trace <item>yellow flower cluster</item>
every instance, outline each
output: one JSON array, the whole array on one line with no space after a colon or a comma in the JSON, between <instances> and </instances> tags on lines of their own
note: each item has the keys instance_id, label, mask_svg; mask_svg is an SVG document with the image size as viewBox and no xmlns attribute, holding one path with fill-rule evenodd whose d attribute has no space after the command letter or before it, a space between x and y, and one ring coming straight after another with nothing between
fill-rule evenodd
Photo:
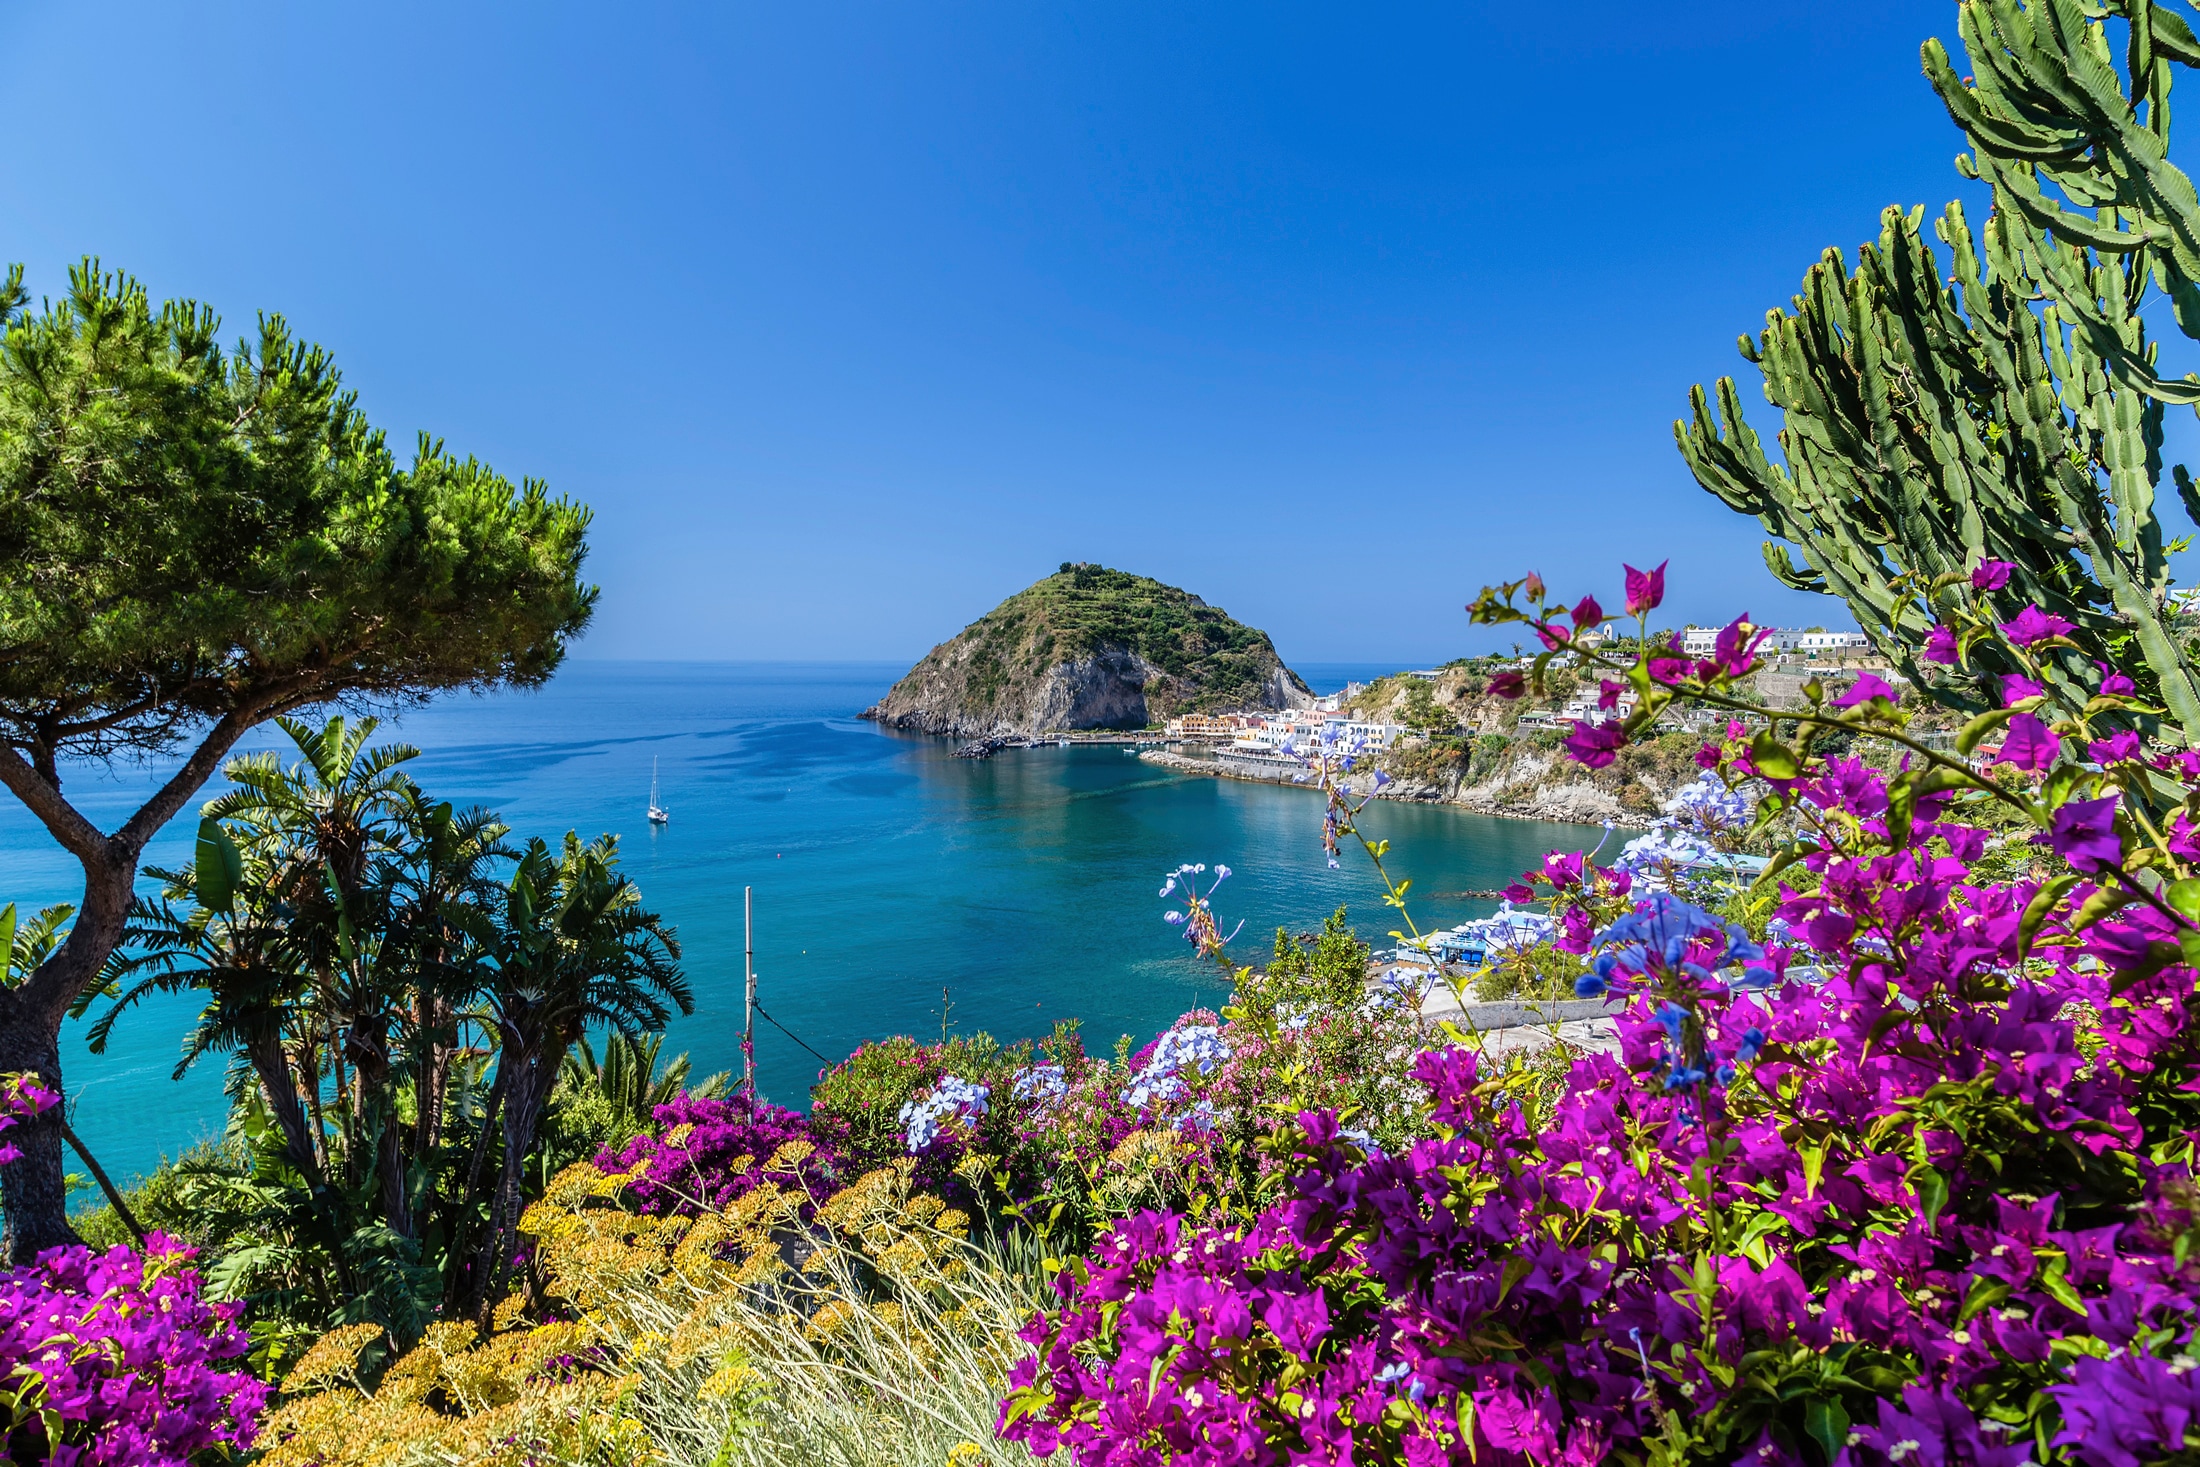
<instances>
[{"instance_id":1,"label":"yellow flower cluster","mask_svg":"<svg viewBox=\"0 0 2200 1467\"><path fill-rule=\"evenodd\" d=\"M968 1217L912 1189L909 1163L870 1173L813 1210L807 1195L767 1183L699 1217L647 1217L621 1205L633 1174L604 1173L584 1162L559 1174L520 1222L532 1242L543 1297L514 1296L499 1306L486 1339L469 1323L443 1322L387 1367L387 1342L372 1324L338 1329L314 1344L281 1384L282 1402L262 1427L265 1467L403 1467L519 1461L611 1467L722 1460L759 1411L784 1392L783 1367L886 1349L919 1378L960 1356L996 1380L1020 1316L1018 1308L974 1308L986 1291L972 1288ZM791 1175L810 1147L796 1141L764 1161L765 1170Z\"/></svg>"}]
</instances>

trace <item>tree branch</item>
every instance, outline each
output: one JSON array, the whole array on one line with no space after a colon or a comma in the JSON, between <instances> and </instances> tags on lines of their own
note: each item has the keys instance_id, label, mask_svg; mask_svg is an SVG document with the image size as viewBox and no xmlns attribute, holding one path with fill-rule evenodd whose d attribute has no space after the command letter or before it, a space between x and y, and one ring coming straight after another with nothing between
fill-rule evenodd
<instances>
[{"instance_id":1,"label":"tree branch","mask_svg":"<svg viewBox=\"0 0 2200 1467\"><path fill-rule=\"evenodd\" d=\"M145 845L217 771L237 741L260 721L267 709L283 701L278 697L269 697L238 708L218 720L183 765L116 833L113 841L126 852L133 864Z\"/></svg>"},{"instance_id":2,"label":"tree branch","mask_svg":"<svg viewBox=\"0 0 2200 1467\"><path fill-rule=\"evenodd\" d=\"M61 795L57 785L42 775L15 748L0 744L0 781L41 821L59 844L88 868L104 863L108 838Z\"/></svg>"}]
</instances>

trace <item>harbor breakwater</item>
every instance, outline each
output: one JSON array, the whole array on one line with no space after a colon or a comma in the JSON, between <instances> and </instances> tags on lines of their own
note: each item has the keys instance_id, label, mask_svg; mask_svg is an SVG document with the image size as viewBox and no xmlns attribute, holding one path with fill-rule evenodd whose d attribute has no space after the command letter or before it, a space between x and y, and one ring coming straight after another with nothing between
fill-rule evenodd
<instances>
[{"instance_id":1,"label":"harbor breakwater","mask_svg":"<svg viewBox=\"0 0 2200 1467\"><path fill-rule=\"evenodd\" d=\"M1503 767L1481 780L1443 782L1394 777L1377 790L1372 771L1345 774L1341 783L1350 793L1406 803L1451 805L1480 814L1511 819L1578 824L1611 824L1621 828L1647 829L1653 816L1625 807L1616 793L1593 782L1561 753L1522 750ZM1287 785L1305 783L1292 766L1217 750L1184 746L1143 751L1141 759L1180 772L1236 780Z\"/></svg>"}]
</instances>

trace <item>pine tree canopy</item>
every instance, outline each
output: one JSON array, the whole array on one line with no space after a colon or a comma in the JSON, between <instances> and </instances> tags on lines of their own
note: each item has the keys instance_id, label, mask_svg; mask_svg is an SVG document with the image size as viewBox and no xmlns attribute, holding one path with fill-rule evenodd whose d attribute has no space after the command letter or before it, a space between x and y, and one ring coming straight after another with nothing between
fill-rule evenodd
<instances>
[{"instance_id":1,"label":"pine tree canopy","mask_svg":"<svg viewBox=\"0 0 2200 1467\"><path fill-rule=\"evenodd\" d=\"M403 699L454 687L541 683L589 618L597 591L579 580L589 514L529 480L520 487L423 435L410 468L401 468L321 348L296 341L281 316L261 316L256 335L224 353L212 311L190 300L154 305L144 287L89 260L71 272L66 296L30 310L18 266L0 287L0 734L57 785L56 756L160 750L209 720L257 721L279 711L354 694Z\"/></svg>"}]
</instances>

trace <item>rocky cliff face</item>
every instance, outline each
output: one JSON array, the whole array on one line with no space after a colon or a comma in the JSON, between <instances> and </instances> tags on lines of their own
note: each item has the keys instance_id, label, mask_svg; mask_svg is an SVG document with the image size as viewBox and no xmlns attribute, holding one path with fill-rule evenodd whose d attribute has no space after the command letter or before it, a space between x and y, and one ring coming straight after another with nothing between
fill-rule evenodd
<instances>
[{"instance_id":1,"label":"rocky cliff face","mask_svg":"<svg viewBox=\"0 0 2200 1467\"><path fill-rule=\"evenodd\" d=\"M1184 591L1141 577L1090 565L1065 565L1060 572L1019 593L929 653L865 716L894 727L953 737L1028 736L1054 730L1144 727L1182 712L1307 707L1312 699L1303 681L1283 666L1267 636Z\"/></svg>"}]
</instances>

